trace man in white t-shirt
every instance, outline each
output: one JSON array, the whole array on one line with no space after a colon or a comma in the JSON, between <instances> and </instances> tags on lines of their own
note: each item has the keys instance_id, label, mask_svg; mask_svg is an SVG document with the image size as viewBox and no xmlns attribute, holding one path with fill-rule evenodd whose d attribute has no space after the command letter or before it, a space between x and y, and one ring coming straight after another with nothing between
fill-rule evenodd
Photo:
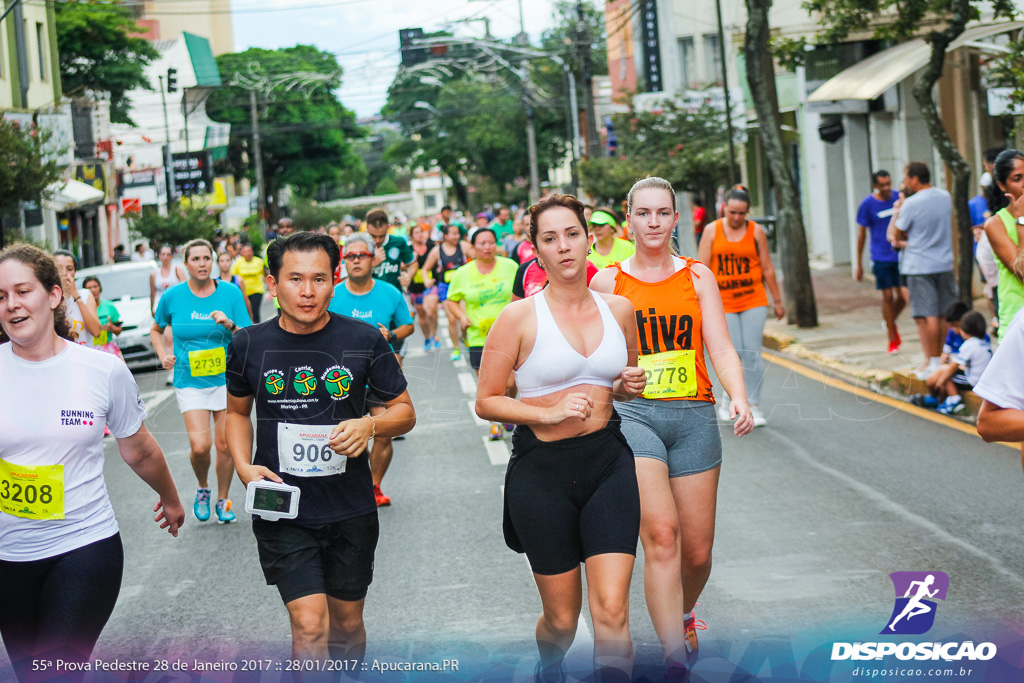
<instances>
[{"instance_id":1,"label":"man in white t-shirt","mask_svg":"<svg viewBox=\"0 0 1024 683\"><path fill-rule=\"evenodd\" d=\"M1009 441L1022 443L1022 465L1024 465L1024 374L1020 371L1024 364L1024 308L1017 313L1006 331L1002 333L1000 344L973 391L984 399L978 418L977 426L979 435L986 441Z\"/></svg>"}]
</instances>

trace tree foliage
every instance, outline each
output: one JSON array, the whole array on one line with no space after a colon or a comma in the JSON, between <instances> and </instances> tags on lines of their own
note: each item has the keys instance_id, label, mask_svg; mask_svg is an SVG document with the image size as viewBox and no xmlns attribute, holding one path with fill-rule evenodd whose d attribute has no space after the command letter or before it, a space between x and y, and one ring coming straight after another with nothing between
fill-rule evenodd
<instances>
[{"instance_id":1,"label":"tree foliage","mask_svg":"<svg viewBox=\"0 0 1024 683\"><path fill-rule=\"evenodd\" d=\"M980 19L982 10L991 11L994 19L1012 19L1017 15L1013 0L806 0L803 7L820 19L821 31L818 37L819 42L832 43L844 40L854 32L871 30L878 39L901 41L916 37L922 37L930 48L930 58L913 87L913 95L935 146L954 178L953 194L958 250L957 280L961 301L972 302L973 248L973 235L968 206L968 198L972 192L969 166L960 154L944 127L933 95L934 88L943 73L947 49L964 31L969 21Z\"/></svg>"},{"instance_id":2,"label":"tree foliage","mask_svg":"<svg viewBox=\"0 0 1024 683\"><path fill-rule=\"evenodd\" d=\"M579 19L576 0L556 0L553 4L554 26L542 34L541 49L561 57L576 74L581 74L583 69L582 54L577 37L590 39L592 75L608 75L605 17L603 13L587 0L580 3L583 11L583 21Z\"/></svg>"},{"instance_id":3,"label":"tree foliage","mask_svg":"<svg viewBox=\"0 0 1024 683\"><path fill-rule=\"evenodd\" d=\"M237 74L257 74L272 78L311 72L332 76L327 80L306 88L279 86L268 94L257 93L263 167L268 197L273 197L282 188L289 185L301 196L313 196L322 185L338 185L362 182L366 174L362 160L353 150L350 139L363 136L353 113L344 107L335 94L341 83L341 69L335 56L311 46L298 46L273 50L253 48L241 53L224 54L217 57L218 67L226 84L230 84ZM253 154L250 100L249 91L238 85L228 85L210 95L206 107L208 115L215 120L232 124L228 158L232 172L254 179L252 164L245 158Z\"/></svg>"},{"instance_id":4,"label":"tree foliage","mask_svg":"<svg viewBox=\"0 0 1024 683\"><path fill-rule=\"evenodd\" d=\"M137 88L152 89L145 75L145 67L160 55L151 42L137 35L140 31L129 8L123 5L102 0L77 0L73 2L54 2L59 60L63 90L68 94L80 89L110 93L112 122L134 125L130 117L130 103L126 94Z\"/></svg>"},{"instance_id":5,"label":"tree foliage","mask_svg":"<svg viewBox=\"0 0 1024 683\"><path fill-rule=\"evenodd\" d=\"M129 218L130 230L134 238L142 238L151 243L180 246L193 239L204 239L211 240L220 226L217 218L197 203L189 206L174 206L165 217L154 211L144 211Z\"/></svg>"},{"instance_id":6,"label":"tree foliage","mask_svg":"<svg viewBox=\"0 0 1024 683\"><path fill-rule=\"evenodd\" d=\"M623 199L634 181L651 174L670 181L677 191L692 192L702 196L713 194L718 185L727 182L729 173L728 136L724 111L706 103L695 110L675 100L665 100L656 110L614 116L612 120L618 139L618 157L591 159L580 164L584 187L588 194L604 202L617 202Z\"/></svg>"},{"instance_id":7,"label":"tree foliage","mask_svg":"<svg viewBox=\"0 0 1024 683\"><path fill-rule=\"evenodd\" d=\"M18 123L0 118L0 216L5 216L25 201L39 201L46 193L46 188L60 179L63 168L46 149L51 136L50 131L41 128L25 129Z\"/></svg>"}]
</instances>

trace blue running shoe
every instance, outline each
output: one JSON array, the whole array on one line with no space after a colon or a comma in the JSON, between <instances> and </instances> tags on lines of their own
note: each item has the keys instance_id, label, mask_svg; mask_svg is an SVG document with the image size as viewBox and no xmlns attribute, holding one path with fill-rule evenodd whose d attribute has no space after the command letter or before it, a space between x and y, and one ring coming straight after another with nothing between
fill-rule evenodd
<instances>
[{"instance_id":1,"label":"blue running shoe","mask_svg":"<svg viewBox=\"0 0 1024 683\"><path fill-rule=\"evenodd\" d=\"M200 521L208 521L211 515L210 500L211 490L208 488L201 488L197 490L194 506L194 513L196 518Z\"/></svg>"},{"instance_id":2,"label":"blue running shoe","mask_svg":"<svg viewBox=\"0 0 1024 683\"><path fill-rule=\"evenodd\" d=\"M423 346L423 350L426 352L432 350L433 346L432 340L427 338L424 342Z\"/></svg>"},{"instance_id":3,"label":"blue running shoe","mask_svg":"<svg viewBox=\"0 0 1024 683\"><path fill-rule=\"evenodd\" d=\"M226 499L221 499L216 503L217 523L220 524L229 524L238 521L235 515L231 510L232 504L230 500Z\"/></svg>"},{"instance_id":4,"label":"blue running shoe","mask_svg":"<svg viewBox=\"0 0 1024 683\"><path fill-rule=\"evenodd\" d=\"M433 338L433 348L436 349L440 349L442 345L436 334Z\"/></svg>"}]
</instances>

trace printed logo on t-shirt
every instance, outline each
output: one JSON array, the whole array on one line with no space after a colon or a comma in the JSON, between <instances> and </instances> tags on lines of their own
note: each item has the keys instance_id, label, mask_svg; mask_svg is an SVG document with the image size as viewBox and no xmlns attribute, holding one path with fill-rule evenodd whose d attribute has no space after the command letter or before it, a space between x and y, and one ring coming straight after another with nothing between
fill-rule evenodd
<instances>
[{"instance_id":1,"label":"printed logo on t-shirt","mask_svg":"<svg viewBox=\"0 0 1024 683\"><path fill-rule=\"evenodd\" d=\"M265 381L265 387L269 393L276 396L282 393L285 388L284 372L276 369L271 369L264 373Z\"/></svg>"},{"instance_id":2,"label":"printed logo on t-shirt","mask_svg":"<svg viewBox=\"0 0 1024 683\"><path fill-rule=\"evenodd\" d=\"M293 387L298 394L303 397L310 396L316 389L317 385L317 381L312 367L304 366L294 369L295 374L293 378Z\"/></svg>"},{"instance_id":3,"label":"printed logo on t-shirt","mask_svg":"<svg viewBox=\"0 0 1024 683\"><path fill-rule=\"evenodd\" d=\"M641 355L647 355L676 350L688 350L692 348L693 318L688 315L659 315L654 308L648 308L646 312L642 310L635 310Z\"/></svg>"},{"instance_id":4,"label":"printed logo on t-shirt","mask_svg":"<svg viewBox=\"0 0 1024 683\"><path fill-rule=\"evenodd\" d=\"M397 247L391 247L388 252L388 257L393 260L398 258L400 254L400 249Z\"/></svg>"},{"instance_id":5,"label":"printed logo on t-shirt","mask_svg":"<svg viewBox=\"0 0 1024 683\"><path fill-rule=\"evenodd\" d=\"M350 370L343 366L336 365L329 368L321 377L329 394L333 399L342 400L348 396L352 381L352 375Z\"/></svg>"},{"instance_id":6,"label":"printed logo on t-shirt","mask_svg":"<svg viewBox=\"0 0 1024 683\"><path fill-rule=\"evenodd\" d=\"M62 426L93 426L95 418L93 411L81 410L60 410L60 422Z\"/></svg>"},{"instance_id":7,"label":"printed logo on t-shirt","mask_svg":"<svg viewBox=\"0 0 1024 683\"><path fill-rule=\"evenodd\" d=\"M212 313L201 313L197 311L192 311L191 316L192 320L212 320L213 318Z\"/></svg>"}]
</instances>

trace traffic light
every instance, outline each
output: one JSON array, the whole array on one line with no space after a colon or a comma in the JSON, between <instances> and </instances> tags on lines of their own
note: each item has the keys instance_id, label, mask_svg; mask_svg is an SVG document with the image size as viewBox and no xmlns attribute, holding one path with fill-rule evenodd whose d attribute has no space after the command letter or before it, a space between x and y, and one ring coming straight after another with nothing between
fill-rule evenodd
<instances>
[{"instance_id":1,"label":"traffic light","mask_svg":"<svg viewBox=\"0 0 1024 683\"><path fill-rule=\"evenodd\" d=\"M172 93L177 91L177 69L172 67L167 69L167 92Z\"/></svg>"},{"instance_id":2,"label":"traffic light","mask_svg":"<svg viewBox=\"0 0 1024 683\"><path fill-rule=\"evenodd\" d=\"M429 59L430 51L428 48L418 47L414 47L415 41L421 41L424 37L424 32L422 28L410 28L400 30L400 40L401 62L402 66L408 68L423 63Z\"/></svg>"}]
</instances>

